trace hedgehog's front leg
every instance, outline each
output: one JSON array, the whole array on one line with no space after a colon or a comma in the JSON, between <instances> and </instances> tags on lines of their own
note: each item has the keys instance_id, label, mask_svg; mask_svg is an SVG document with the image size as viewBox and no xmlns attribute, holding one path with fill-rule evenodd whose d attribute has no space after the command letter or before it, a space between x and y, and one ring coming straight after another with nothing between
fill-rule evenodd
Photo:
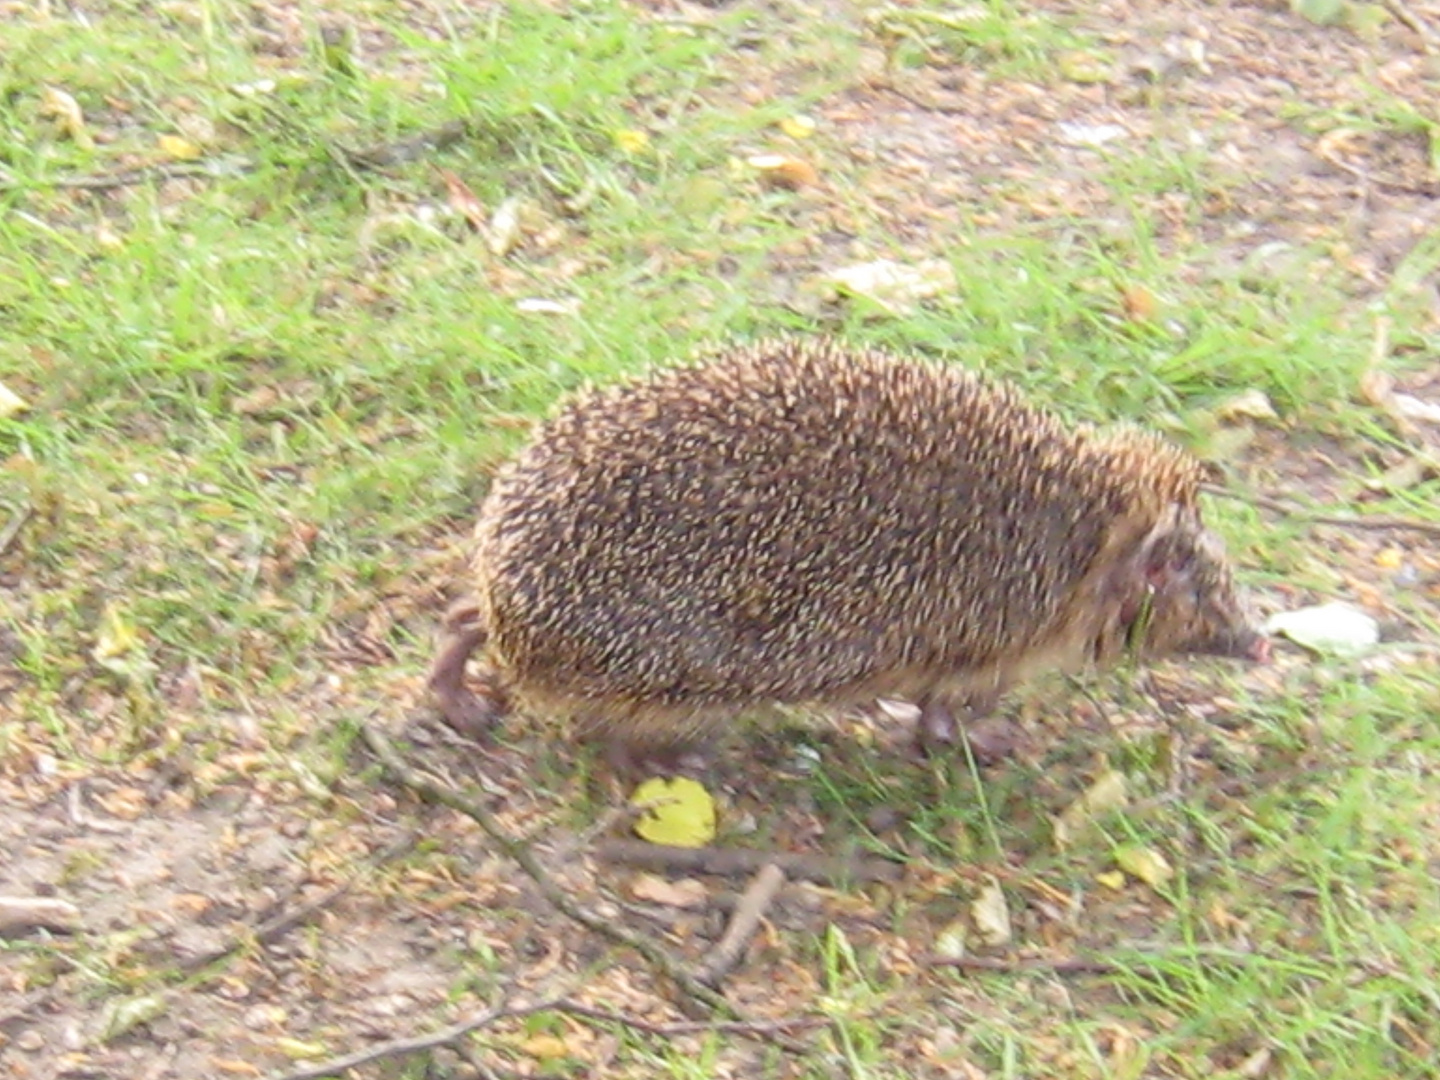
<instances>
[{"instance_id":1,"label":"hedgehog's front leg","mask_svg":"<svg viewBox=\"0 0 1440 1080\"><path fill-rule=\"evenodd\" d=\"M463 734L478 737L487 733L504 714L504 702L497 694L475 695L465 685L466 660L486 641L487 633L480 623L478 605L472 600L464 600L452 605L445 615L439 649L431 668L427 684L443 717L454 728Z\"/></svg>"}]
</instances>

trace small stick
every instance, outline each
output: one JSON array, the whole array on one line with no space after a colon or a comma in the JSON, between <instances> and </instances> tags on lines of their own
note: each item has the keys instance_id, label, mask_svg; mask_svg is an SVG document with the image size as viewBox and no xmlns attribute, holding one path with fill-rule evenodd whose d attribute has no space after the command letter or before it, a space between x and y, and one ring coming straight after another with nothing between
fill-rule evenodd
<instances>
[{"instance_id":1,"label":"small stick","mask_svg":"<svg viewBox=\"0 0 1440 1080\"><path fill-rule=\"evenodd\" d=\"M741 898L732 915L724 934L697 969L696 977L706 985L717 986L739 961L746 947L758 928L763 916L786 879L784 871L771 861L757 874Z\"/></svg>"},{"instance_id":2,"label":"small stick","mask_svg":"<svg viewBox=\"0 0 1440 1080\"><path fill-rule=\"evenodd\" d=\"M796 1028L806 1029L825 1025L829 1021L817 1018L795 1017L761 1021L706 1021L657 1024L607 1010L587 1006L566 998L552 998L528 1005L510 1005L487 1009L431 1034L388 1041L351 1054L316 1063L276 1076L272 1080L319 1080L374 1061L413 1054L456 1042L471 1032L506 1019L517 1019L543 1012L557 1012L589 1020L620 1025L642 1033L665 1037L710 1031L754 1036L775 1042L774 1035Z\"/></svg>"},{"instance_id":3,"label":"small stick","mask_svg":"<svg viewBox=\"0 0 1440 1080\"><path fill-rule=\"evenodd\" d=\"M74 905L61 899L45 897L16 897L0 896L0 939L36 929L46 929L56 932L69 933L78 928L81 920L79 909Z\"/></svg>"},{"instance_id":4,"label":"small stick","mask_svg":"<svg viewBox=\"0 0 1440 1080\"><path fill-rule=\"evenodd\" d=\"M410 1055L455 1042L471 1032L504 1019L521 1018L537 1013L555 1009L561 999L550 999L527 1005L508 1005L484 1010L456 1023L429 1034L379 1043L364 1050L308 1065L276 1076L273 1080L319 1080L340 1075L351 1069L379 1060Z\"/></svg>"},{"instance_id":5,"label":"small stick","mask_svg":"<svg viewBox=\"0 0 1440 1080\"><path fill-rule=\"evenodd\" d=\"M17 538L25 525L34 514L34 506L26 503L12 518L0 534L0 555L5 554Z\"/></svg>"},{"instance_id":6,"label":"small stick","mask_svg":"<svg viewBox=\"0 0 1440 1080\"><path fill-rule=\"evenodd\" d=\"M715 1032L758 1036L763 1037L794 1028L806 1029L825 1026L830 1022L826 1019L811 1017L791 1017L772 1020L730 1021L691 1021L657 1024L567 1000L556 1004L556 1011L581 1018L618 1024L640 1032L665 1037L704 1032Z\"/></svg>"},{"instance_id":7,"label":"small stick","mask_svg":"<svg viewBox=\"0 0 1440 1080\"><path fill-rule=\"evenodd\" d=\"M903 866L876 857L847 859L782 852L771 852L731 848L682 848L621 839L610 839L597 844L593 850L595 856L604 860L652 870L669 870L729 877L755 875L768 864L774 864L789 877L830 884L859 881L893 882L903 877Z\"/></svg>"},{"instance_id":8,"label":"small stick","mask_svg":"<svg viewBox=\"0 0 1440 1080\"><path fill-rule=\"evenodd\" d=\"M260 164L252 158L237 157L196 162L170 162L108 173L25 181L10 179L0 180L0 192L47 188L55 189L106 190L158 181L191 178L215 178L244 175L256 170ZM445 149L464 137L468 128L464 121L453 121L409 137L352 151L341 149L335 152L338 157L354 168L372 170L416 160L425 153Z\"/></svg>"},{"instance_id":9,"label":"small stick","mask_svg":"<svg viewBox=\"0 0 1440 1080\"><path fill-rule=\"evenodd\" d=\"M1222 948L1199 947L1191 949L1174 949L1130 956L1123 960L1110 960L1094 957L1043 958L947 957L930 956L922 962L931 967L952 967L960 970L1010 973L1047 972L1058 974L1122 974L1143 967L1153 970L1160 961L1169 960L1181 961L1194 960L1204 963L1240 965L1269 959L1261 954Z\"/></svg>"},{"instance_id":10,"label":"small stick","mask_svg":"<svg viewBox=\"0 0 1440 1080\"><path fill-rule=\"evenodd\" d=\"M389 740L372 724L362 724L362 734L384 767L403 785L427 801L444 805L469 817L533 880L546 900L567 917L615 944L634 950L654 968L680 987L688 996L711 1010L733 1017L736 1012L722 996L687 972L662 947L627 930L581 906L552 879L529 848L508 834L486 808L430 780L407 766Z\"/></svg>"},{"instance_id":11,"label":"small stick","mask_svg":"<svg viewBox=\"0 0 1440 1080\"><path fill-rule=\"evenodd\" d=\"M1419 37L1423 51L1433 56L1440 47L1437 43L1437 35L1425 22L1412 12L1402 0L1385 0L1385 6L1395 18Z\"/></svg>"}]
</instances>

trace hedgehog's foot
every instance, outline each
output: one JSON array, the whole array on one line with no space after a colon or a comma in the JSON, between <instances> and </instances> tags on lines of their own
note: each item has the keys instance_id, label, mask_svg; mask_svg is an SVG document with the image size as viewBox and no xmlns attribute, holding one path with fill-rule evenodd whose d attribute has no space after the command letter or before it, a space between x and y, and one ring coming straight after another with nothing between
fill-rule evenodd
<instances>
[{"instance_id":1,"label":"hedgehog's foot","mask_svg":"<svg viewBox=\"0 0 1440 1080\"><path fill-rule=\"evenodd\" d=\"M495 690L479 696L465 686L466 661L488 636L478 622L478 609L473 601L462 601L449 608L444 619L444 632L428 678L428 687L440 712L450 726L464 735L479 737L488 732L505 713L504 697Z\"/></svg>"},{"instance_id":2,"label":"hedgehog's foot","mask_svg":"<svg viewBox=\"0 0 1440 1080\"><path fill-rule=\"evenodd\" d=\"M964 738L975 761L983 765L995 764L1011 756L1020 743L1021 733L1013 722L992 715L999 694L982 694L958 699L936 696L921 701L916 731L918 748L924 756L934 756L940 753L952 753Z\"/></svg>"}]
</instances>

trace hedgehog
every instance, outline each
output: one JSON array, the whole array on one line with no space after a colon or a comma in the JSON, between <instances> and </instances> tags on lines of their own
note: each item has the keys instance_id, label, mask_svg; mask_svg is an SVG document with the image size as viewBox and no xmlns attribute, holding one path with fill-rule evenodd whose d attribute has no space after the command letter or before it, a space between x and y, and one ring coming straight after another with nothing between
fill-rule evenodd
<instances>
[{"instance_id":1,"label":"hedgehog","mask_svg":"<svg viewBox=\"0 0 1440 1080\"><path fill-rule=\"evenodd\" d=\"M1105 668L1125 658L1204 653L1264 660L1269 649L1238 593L1221 541L1203 524L1197 498L1207 468L1195 457L1143 429L1070 428L1011 389L948 364L848 346L830 338L787 338L738 347L574 397L539 428L528 446L499 471L479 514L474 537L473 596L453 608L428 682L441 713L456 728L478 733L515 705L580 737L602 739L628 760L708 743L747 711L768 705L851 706L883 697L918 705L922 744L950 742L965 722L989 712L1009 688L1042 672ZM479 648L489 660L489 688L478 697L465 687L466 661Z\"/></svg>"}]
</instances>

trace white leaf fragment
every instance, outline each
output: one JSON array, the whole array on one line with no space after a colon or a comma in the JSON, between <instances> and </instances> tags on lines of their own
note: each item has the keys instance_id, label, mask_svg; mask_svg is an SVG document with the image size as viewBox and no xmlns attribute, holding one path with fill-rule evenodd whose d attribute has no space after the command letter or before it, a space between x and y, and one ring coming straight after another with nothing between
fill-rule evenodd
<instances>
[{"instance_id":1,"label":"white leaf fragment","mask_svg":"<svg viewBox=\"0 0 1440 1080\"><path fill-rule=\"evenodd\" d=\"M1058 125L1063 141L1072 145L1093 147L1102 145L1128 135L1126 128L1113 124L1093 124L1062 121Z\"/></svg>"},{"instance_id":2,"label":"white leaf fragment","mask_svg":"<svg viewBox=\"0 0 1440 1080\"><path fill-rule=\"evenodd\" d=\"M1359 656L1375 646L1380 638L1377 620L1345 603L1333 602L1274 615L1266 623L1265 632L1286 637L1294 643L1317 653L1343 657Z\"/></svg>"}]
</instances>

